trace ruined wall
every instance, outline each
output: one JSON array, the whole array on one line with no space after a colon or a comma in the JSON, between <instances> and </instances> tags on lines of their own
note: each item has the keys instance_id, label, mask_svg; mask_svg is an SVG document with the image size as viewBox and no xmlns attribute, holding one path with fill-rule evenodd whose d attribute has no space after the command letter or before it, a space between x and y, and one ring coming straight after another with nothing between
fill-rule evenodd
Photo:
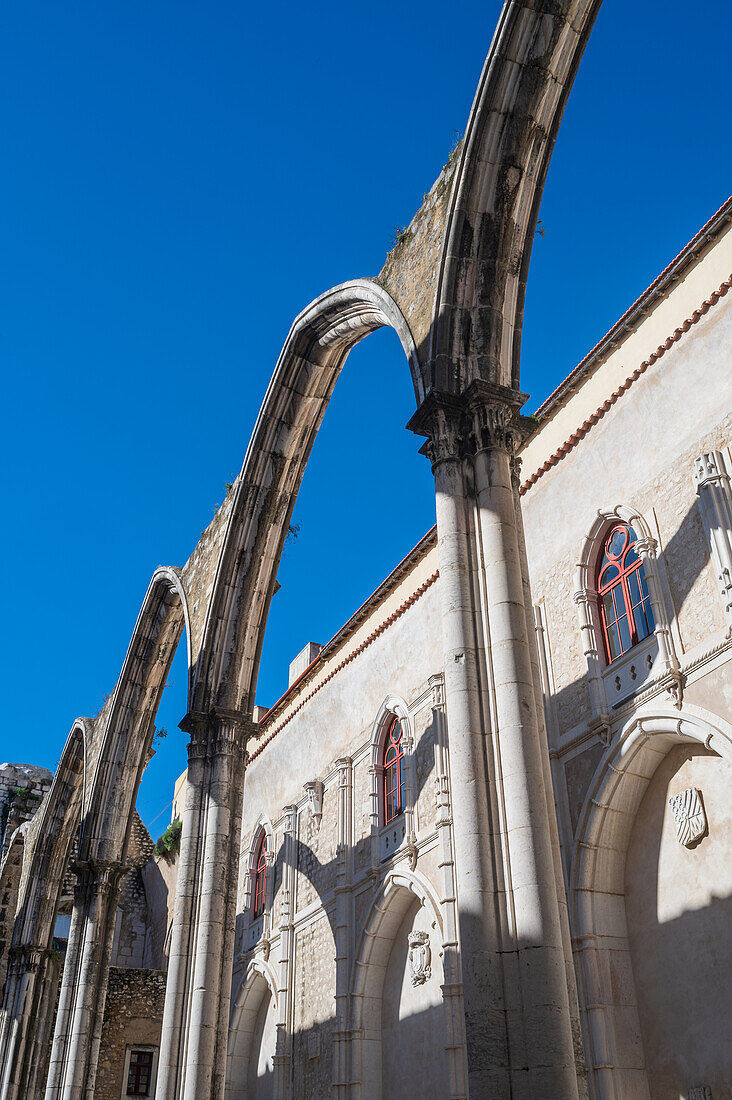
<instances>
[{"instance_id":1,"label":"ruined wall","mask_svg":"<svg viewBox=\"0 0 732 1100\"><path fill-rule=\"evenodd\" d=\"M398 232L396 241L377 280L390 294L400 308L408 323L418 351L424 357L428 341L436 290L436 282L446 227L449 202L460 151L460 144L454 147L445 166L409 225Z\"/></svg>"},{"instance_id":2,"label":"ruined wall","mask_svg":"<svg viewBox=\"0 0 732 1100\"><path fill-rule=\"evenodd\" d=\"M133 968L110 967L94 1100L119 1100L123 1093L123 1073L127 1048L135 1045L159 1047L165 992L165 974L152 970Z\"/></svg>"}]
</instances>

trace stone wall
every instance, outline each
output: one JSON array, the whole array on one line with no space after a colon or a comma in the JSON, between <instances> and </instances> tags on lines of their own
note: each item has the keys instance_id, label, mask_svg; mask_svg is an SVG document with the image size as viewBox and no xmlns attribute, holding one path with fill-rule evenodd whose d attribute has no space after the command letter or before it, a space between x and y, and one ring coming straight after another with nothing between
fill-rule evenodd
<instances>
[{"instance_id":1,"label":"stone wall","mask_svg":"<svg viewBox=\"0 0 732 1100\"><path fill-rule=\"evenodd\" d=\"M135 1045L159 1047L166 983L165 974L158 971L135 968L110 967L94 1100L119 1100L123 1095L123 1072L127 1048Z\"/></svg>"}]
</instances>

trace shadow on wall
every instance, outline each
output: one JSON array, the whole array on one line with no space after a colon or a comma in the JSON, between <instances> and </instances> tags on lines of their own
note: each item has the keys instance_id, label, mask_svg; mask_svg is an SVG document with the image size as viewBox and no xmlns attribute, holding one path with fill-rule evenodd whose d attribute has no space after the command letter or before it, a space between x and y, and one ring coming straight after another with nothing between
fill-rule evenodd
<instances>
[{"instance_id":1,"label":"shadow on wall","mask_svg":"<svg viewBox=\"0 0 732 1100\"><path fill-rule=\"evenodd\" d=\"M732 830L732 814L727 806L731 766L714 753L699 746L679 746L671 751L658 767L638 810L626 860L625 878L628 931L644 1050L653 1100L659 1100L704 1083L716 1100L729 1100L732 1095L732 1048L729 1042L729 1028L732 1017L732 986L727 978L732 971ZM677 840L668 798L694 784L702 791L708 828L697 843L687 848Z\"/></svg>"}]
</instances>

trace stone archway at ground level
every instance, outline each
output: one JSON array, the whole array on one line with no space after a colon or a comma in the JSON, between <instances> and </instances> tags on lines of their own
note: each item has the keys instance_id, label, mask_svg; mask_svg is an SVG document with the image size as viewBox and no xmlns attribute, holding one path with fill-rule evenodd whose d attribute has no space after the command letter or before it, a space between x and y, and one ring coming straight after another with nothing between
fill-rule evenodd
<instances>
[{"instance_id":1,"label":"stone archway at ground level","mask_svg":"<svg viewBox=\"0 0 732 1100\"><path fill-rule=\"evenodd\" d=\"M639 1004L631 958L626 911L626 859L638 811L655 774L672 751L682 745L702 747L715 753L727 767L732 767L732 730L720 718L693 707L654 709L651 703L644 713L637 714L606 751L590 784L578 825L573 858L570 889L578 980L583 994L581 998L586 1057L594 1095L601 1097L632 1095L650 1096L641 1036ZM646 845L652 845L654 838L646 838Z\"/></svg>"}]
</instances>

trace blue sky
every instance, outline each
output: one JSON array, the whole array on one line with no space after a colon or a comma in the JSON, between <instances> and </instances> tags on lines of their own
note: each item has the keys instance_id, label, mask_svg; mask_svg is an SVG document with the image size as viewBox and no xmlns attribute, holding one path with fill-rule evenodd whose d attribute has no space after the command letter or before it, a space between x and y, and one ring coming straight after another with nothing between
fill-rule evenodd
<instances>
[{"instance_id":1,"label":"blue sky","mask_svg":"<svg viewBox=\"0 0 732 1100\"><path fill-rule=\"evenodd\" d=\"M4 394L2 446L6 530L0 548L4 593L2 661L7 687L0 757L54 767L74 716L95 713L115 682L149 578L158 564L183 564L238 470L269 377L293 317L315 296L341 280L378 273L397 226L409 222L464 126L500 4L372 3L367 10L337 4L252 6L239 3L26 3L5 5L0 50L1 203L0 344ZM522 356L522 386L537 406L728 195L731 172L728 114L729 7L718 0L697 8L677 0L606 0L575 83L549 173L530 273ZM408 371L393 333L381 331L357 347L346 364L311 460L294 516L301 534L286 547L264 650L258 699L269 705L286 686L287 664L309 639L325 642L434 521L430 469L404 426L414 408ZM144 779L137 805L155 837L168 821L173 778L185 767L185 737L176 727L185 710L185 670L177 658L158 718L170 731Z\"/></svg>"}]
</instances>

